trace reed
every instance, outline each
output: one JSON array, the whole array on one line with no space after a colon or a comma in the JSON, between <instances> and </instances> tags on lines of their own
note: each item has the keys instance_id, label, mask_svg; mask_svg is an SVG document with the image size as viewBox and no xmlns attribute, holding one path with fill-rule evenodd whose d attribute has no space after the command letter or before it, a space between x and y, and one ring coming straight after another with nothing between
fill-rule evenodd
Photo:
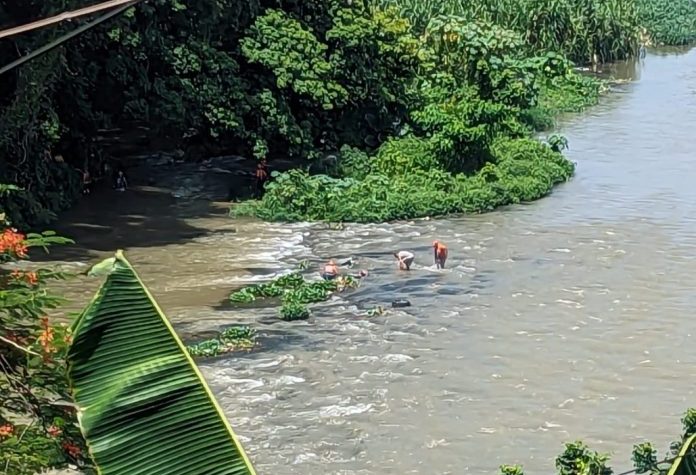
<instances>
[{"instance_id":1,"label":"reed","mask_svg":"<svg viewBox=\"0 0 696 475\"><path fill-rule=\"evenodd\" d=\"M486 20L514 30L523 35L528 45L535 50L562 52L575 62L582 64L608 62L631 57L636 53L640 36L638 11L634 0L475 0L471 1L459 0L438 1L434 0L377 0L380 7L394 6L420 30L425 30L430 19L439 15L458 15L469 19Z\"/></svg>"}]
</instances>

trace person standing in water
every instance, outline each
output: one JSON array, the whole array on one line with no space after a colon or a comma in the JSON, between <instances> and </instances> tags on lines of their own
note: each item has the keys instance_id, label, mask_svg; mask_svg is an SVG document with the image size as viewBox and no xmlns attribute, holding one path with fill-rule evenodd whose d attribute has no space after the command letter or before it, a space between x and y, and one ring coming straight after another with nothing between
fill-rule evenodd
<instances>
[{"instance_id":1,"label":"person standing in water","mask_svg":"<svg viewBox=\"0 0 696 475\"><path fill-rule=\"evenodd\" d=\"M437 269L444 269L448 254L447 246L437 240L433 242L434 255L434 259Z\"/></svg>"},{"instance_id":2,"label":"person standing in water","mask_svg":"<svg viewBox=\"0 0 696 475\"><path fill-rule=\"evenodd\" d=\"M338 267L332 258L327 264L325 264L321 273L321 277L325 280L330 281L328 280L333 280L337 278L339 274L339 270Z\"/></svg>"},{"instance_id":3,"label":"person standing in water","mask_svg":"<svg viewBox=\"0 0 696 475\"><path fill-rule=\"evenodd\" d=\"M257 198L261 197L263 194L265 185L268 180L268 169L266 160L262 159L257 165L255 173L255 188L254 192Z\"/></svg>"},{"instance_id":4,"label":"person standing in water","mask_svg":"<svg viewBox=\"0 0 696 475\"><path fill-rule=\"evenodd\" d=\"M127 179L123 170L119 170L117 173L116 180L116 185L115 187L117 191L124 191L128 188L128 184Z\"/></svg>"},{"instance_id":5,"label":"person standing in water","mask_svg":"<svg viewBox=\"0 0 696 475\"><path fill-rule=\"evenodd\" d=\"M400 271L401 270L410 270L410 266L411 266L415 258L415 256L412 252L403 250L393 254L398 261Z\"/></svg>"}]
</instances>

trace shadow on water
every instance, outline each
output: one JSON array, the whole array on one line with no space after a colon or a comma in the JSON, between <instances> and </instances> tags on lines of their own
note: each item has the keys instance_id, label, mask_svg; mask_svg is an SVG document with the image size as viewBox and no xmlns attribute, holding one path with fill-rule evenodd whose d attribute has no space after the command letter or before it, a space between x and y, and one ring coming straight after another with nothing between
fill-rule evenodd
<instances>
[{"instance_id":1,"label":"shadow on water","mask_svg":"<svg viewBox=\"0 0 696 475\"><path fill-rule=\"evenodd\" d=\"M188 220L218 216L224 216L227 212L227 207L221 203L214 203L201 200L182 204L168 192L156 188L140 187L122 192L111 190L101 190L84 198L72 209L61 215L59 222L50 227L60 235L72 239L77 244L52 248L50 255L36 253L35 260L39 261L72 260L84 261L100 257L102 253L110 253L118 249L127 249L135 247L160 247L183 242L219 232L190 224Z\"/></svg>"}]
</instances>

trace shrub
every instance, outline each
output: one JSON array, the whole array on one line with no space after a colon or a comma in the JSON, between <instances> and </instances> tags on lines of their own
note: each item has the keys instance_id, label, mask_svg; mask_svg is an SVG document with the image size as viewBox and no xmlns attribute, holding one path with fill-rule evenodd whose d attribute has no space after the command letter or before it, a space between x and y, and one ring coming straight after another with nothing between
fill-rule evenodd
<instances>
[{"instance_id":1,"label":"shrub","mask_svg":"<svg viewBox=\"0 0 696 475\"><path fill-rule=\"evenodd\" d=\"M46 286L49 281L64 278L63 274L47 269L25 271L15 264L28 258L28 249L69 242L50 232L24 235L4 225L0 230L0 263L7 265L0 270L0 465L7 474L31 474L49 468L60 468L72 463L84 468L89 461L70 398L65 371L65 357L71 334L65 325L52 325L46 315L47 310L58 307L62 300L49 292Z\"/></svg>"},{"instance_id":2,"label":"shrub","mask_svg":"<svg viewBox=\"0 0 696 475\"><path fill-rule=\"evenodd\" d=\"M364 222L384 221L467 212L485 212L502 205L534 200L548 194L553 186L570 178L574 170L573 164L545 144L530 138L498 139L491 147L491 161L473 175L455 174L436 168L424 170L416 166L402 165L412 171L392 176L374 174L361 181L350 179L335 179L320 175L312 175L296 170L278 176L278 180L269 186L263 200L256 205L257 215L265 219L282 221L313 220ZM290 192L285 182L292 182L293 190L305 190ZM394 139L389 146L396 148L400 139ZM409 138L404 144L419 143ZM407 156L405 151L399 158Z\"/></svg>"}]
</instances>

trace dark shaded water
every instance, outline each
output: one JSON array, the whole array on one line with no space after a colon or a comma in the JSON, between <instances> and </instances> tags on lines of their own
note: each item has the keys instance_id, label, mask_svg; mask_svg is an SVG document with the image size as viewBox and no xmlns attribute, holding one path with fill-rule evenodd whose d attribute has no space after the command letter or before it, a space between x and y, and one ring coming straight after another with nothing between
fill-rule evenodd
<instances>
[{"instance_id":1,"label":"dark shaded water","mask_svg":"<svg viewBox=\"0 0 696 475\"><path fill-rule=\"evenodd\" d=\"M681 55L650 55L638 69L640 80L623 86L587 114L567 119L561 130L570 140L569 157L578 162L577 176L547 199L485 215L381 225L351 225L336 231L320 225L282 225L230 220L222 208L207 204L185 206L157 192L136 191L83 205L67 217L68 228L82 244L66 256L88 262L116 247L127 247L127 254L184 337L237 322L256 324L266 350L203 363L203 370L261 474L438 474L493 473L501 463L523 463L528 473L549 473L564 441L581 438L597 449L614 453L617 467L628 468L631 445L648 438L662 448L680 432L679 415L695 401L691 378L696 358L692 343L694 294L691 277L696 274L696 158L691 146L696 125L696 51ZM349 296L317 305L309 322L286 323L273 320L274 308L238 311L220 305L231 288L293 267L301 260L333 257L358 256L358 266L372 272L364 286ZM429 245L435 237L450 245L450 267L444 271L432 270ZM388 252L399 247L417 251L416 269L409 273L398 273ZM373 318L364 317L364 310L407 295L414 306ZM82 278L68 283L64 291L76 302L85 302L97 284Z\"/></svg>"}]
</instances>

